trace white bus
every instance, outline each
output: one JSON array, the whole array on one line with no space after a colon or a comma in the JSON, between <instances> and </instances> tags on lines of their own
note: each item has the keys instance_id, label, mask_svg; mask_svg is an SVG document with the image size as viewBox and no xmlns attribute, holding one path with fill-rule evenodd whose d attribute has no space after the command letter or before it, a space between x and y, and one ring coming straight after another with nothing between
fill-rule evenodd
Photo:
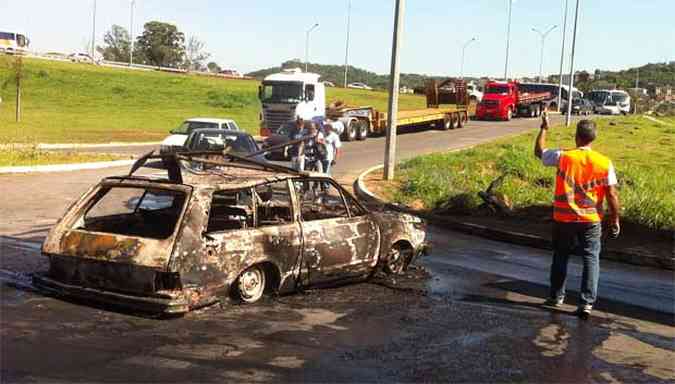
<instances>
[{"instance_id":1,"label":"white bus","mask_svg":"<svg viewBox=\"0 0 675 384\"><path fill-rule=\"evenodd\" d=\"M30 42L26 35L26 34L18 32L13 31L9 31L0 29L0 51L9 54L23 54L27 53Z\"/></svg>"}]
</instances>

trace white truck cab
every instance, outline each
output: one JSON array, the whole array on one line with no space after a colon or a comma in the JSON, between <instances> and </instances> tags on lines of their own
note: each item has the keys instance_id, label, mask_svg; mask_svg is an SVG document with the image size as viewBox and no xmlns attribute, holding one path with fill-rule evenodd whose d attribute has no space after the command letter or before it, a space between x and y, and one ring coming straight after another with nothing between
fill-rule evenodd
<instances>
[{"instance_id":1,"label":"white truck cab","mask_svg":"<svg viewBox=\"0 0 675 384\"><path fill-rule=\"evenodd\" d=\"M325 117L325 107L326 103L325 86L323 82L319 81L320 75L312 73L304 73L298 68L285 70L281 72L267 76L263 81L259 89L259 97L262 104L261 123L261 136L268 136L276 132L286 123L299 117L304 120L323 121Z\"/></svg>"}]
</instances>

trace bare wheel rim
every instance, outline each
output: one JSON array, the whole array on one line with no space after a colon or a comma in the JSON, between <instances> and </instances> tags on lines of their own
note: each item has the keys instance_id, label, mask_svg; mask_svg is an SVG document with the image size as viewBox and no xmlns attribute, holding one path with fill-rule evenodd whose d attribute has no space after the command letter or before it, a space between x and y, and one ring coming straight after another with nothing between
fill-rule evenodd
<instances>
[{"instance_id":1,"label":"bare wheel rim","mask_svg":"<svg viewBox=\"0 0 675 384\"><path fill-rule=\"evenodd\" d=\"M387 272L391 274L400 274L404 271L407 257L407 253L398 246L394 246L390 251L386 266Z\"/></svg>"},{"instance_id":2,"label":"bare wheel rim","mask_svg":"<svg viewBox=\"0 0 675 384\"><path fill-rule=\"evenodd\" d=\"M243 301L248 303L252 303L260 299L264 293L265 285L265 273L257 266L244 271L240 277L238 283L238 287L240 296Z\"/></svg>"}]
</instances>

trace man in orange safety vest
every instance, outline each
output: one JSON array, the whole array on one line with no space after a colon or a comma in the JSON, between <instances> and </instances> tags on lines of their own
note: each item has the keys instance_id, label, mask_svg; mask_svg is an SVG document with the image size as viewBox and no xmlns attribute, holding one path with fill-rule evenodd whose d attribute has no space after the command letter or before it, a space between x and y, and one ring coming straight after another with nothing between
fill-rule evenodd
<instances>
[{"instance_id":1,"label":"man in orange safety vest","mask_svg":"<svg viewBox=\"0 0 675 384\"><path fill-rule=\"evenodd\" d=\"M591 143L596 139L596 124L590 120L580 120L576 128L576 148L568 150L546 149L546 135L548 128L548 113L544 112L540 131L537 137L534 150L535 156L541 159L544 165L557 168L553 209L554 226L552 236L554 252L550 275L550 293L546 305L558 307L564 303L568 259L571 254L578 253L583 257L583 270L579 306L576 313L582 318L588 318L596 301L599 276L599 256L601 248L601 240L603 213L603 201L607 199L609 210L610 237L617 238L620 232L619 213L620 208L618 194L616 189L617 179L613 165L610 159L591 149Z\"/></svg>"}]
</instances>

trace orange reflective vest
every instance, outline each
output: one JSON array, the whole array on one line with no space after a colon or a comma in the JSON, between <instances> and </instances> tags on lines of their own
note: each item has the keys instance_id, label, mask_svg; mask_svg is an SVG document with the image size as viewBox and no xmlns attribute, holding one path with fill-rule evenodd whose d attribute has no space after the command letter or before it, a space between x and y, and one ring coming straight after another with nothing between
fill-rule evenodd
<instances>
[{"instance_id":1,"label":"orange reflective vest","mask_svg":"<svg viewBox=\"0 0 675 384\"><path fill-rule=\"evenodd\" d=\"M562 152L560 159L556 179L554 203L554 220L558 222L584 222L593 223L602 221L602 209L605 192L609 182L608 178L611 161L606 157L590 149L575 149Z\"/></svg>"}]
</instances>

